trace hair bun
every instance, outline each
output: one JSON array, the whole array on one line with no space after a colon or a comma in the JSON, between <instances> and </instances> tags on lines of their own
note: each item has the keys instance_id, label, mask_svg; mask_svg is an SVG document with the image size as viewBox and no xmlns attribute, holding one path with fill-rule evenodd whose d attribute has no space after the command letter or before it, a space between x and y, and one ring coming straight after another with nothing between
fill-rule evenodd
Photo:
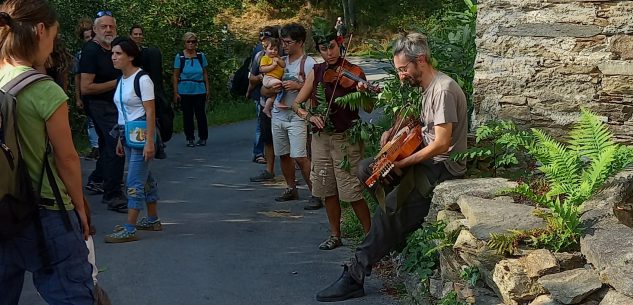
<instances>
[{"instance_id":1,"label":"hair bun","mask_svg":"<svg viewBox=\"0 0 633 305\"><path fill-rule=\"evenodd\" d=\"M12 19L10 15L8 13L4 12L0 12L0 26L7 26L11 27L12 25Z\"/></svg>"}]
</instances>

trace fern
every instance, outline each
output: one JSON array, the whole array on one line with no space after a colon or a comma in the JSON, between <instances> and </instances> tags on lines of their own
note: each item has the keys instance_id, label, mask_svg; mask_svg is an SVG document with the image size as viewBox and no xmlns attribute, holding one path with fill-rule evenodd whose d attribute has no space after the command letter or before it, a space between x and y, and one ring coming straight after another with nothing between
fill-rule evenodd
<instances>
[{"instance_id":1,"label":"fern","mask_svg":"<svg viewBox=\"0 0 633 305\"><path fill-rule=\"evenodd\" d=\"M579 154L587 157L591 160L595 160L607 149L615 146L615 142L612 139L613 136L604 123L599 120L598 116L597 116L585 109L582 109L580 119L570 133L570 148Z\"/></svg>"},{"instance_id":2,"label":"fern","mask_svg":"<svg viewBox=\"0 0 633 305\"><path fill-rule=\"evenodd\" d=\"M345 106L352 110L363 109L372 109L376 101L376 96L367 92L353 92L337 98L336 97L335 102L341 106Z\"/></svg>"}]
</instances>

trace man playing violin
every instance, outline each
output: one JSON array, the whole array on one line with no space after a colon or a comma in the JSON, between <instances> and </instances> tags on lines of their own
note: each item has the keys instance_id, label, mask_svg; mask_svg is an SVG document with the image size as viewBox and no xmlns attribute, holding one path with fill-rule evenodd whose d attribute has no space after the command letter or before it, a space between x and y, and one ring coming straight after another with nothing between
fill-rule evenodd
<instances>
[{"instance_id":1,"label":"man playing violin","mask_svg":"<svg viewBox=\"0 0 633 305\"><path fill-rule=\"evenodd\" d=\"M373 217L370 231L356 250L354 256L344 268L343 274L331 285L318 293L316 297L318 301L340 301L365 295L363 285L365 276L370 275L372 266L393 250L404 245L408 234L420 228L429 211L432 195L432 187L445 180L457 178L464 175L466 170L465 163L452 161L448 157L451 152L466 150L467 116L466 97L457 83L447 75L434 69L430 62L431 56L425 35L413 33L398 39L394 46L393 57L394 65L402 82L406 82L423 90L422 111L419 120L421 124L423 141L422 148L408 157L394 163L397 172L402 174L390 185L381 182L385 195L385 210L379 207ZM372 173L372 159L361 161L359 177L364 182ZM381 146L385 145L392 133L390 129L381 136Z\"/></svg>"},{"instance_id":2,"label":"man playing violin","mask_svg":"<svg viewBox=\"0 0 633 305\"><path fill-rule=\"evenodd\" d=\"M315 65L308 75L305 83L295 100L293 110L300 116L317 128L312 137L311 147L312 151L312 169L310 177L312 184L312 196L325 198L325 205L331 231L330 237L318 246L322 250L330 250L342 245L340 224L341 216L341 208L339 200L350 202L366 234L371 224L369 209L363 197L361 183L355 175L359 163L363 156L363 151L362 143L349 143L345 132L359 119L358 110L353 110L348 107L342 107L331 100L356 91L357 82L348 80L345 86L338 80L336 69L343 68L356 71L359 77L366 79L363 71L357 66L351 64L341 57L341 48L342 40L338 40L335 29L331 26L322 26L323 30L316 29L313 24L313 37L317 50L324 59L323 63ZM325 91L326 100L330 102L327 118L316 115L310 115L307 110L299 108L299 104L311 98L313 102L311 106L316 107L316 93L318 84L322 84ZM338 166L346 156L351 166L351 170L342 169ZM333 130L322 130L325 126L325 119L330 120L333 126ZM306 206L306 210L319 207Z\"/></svg>"}]
</instances>

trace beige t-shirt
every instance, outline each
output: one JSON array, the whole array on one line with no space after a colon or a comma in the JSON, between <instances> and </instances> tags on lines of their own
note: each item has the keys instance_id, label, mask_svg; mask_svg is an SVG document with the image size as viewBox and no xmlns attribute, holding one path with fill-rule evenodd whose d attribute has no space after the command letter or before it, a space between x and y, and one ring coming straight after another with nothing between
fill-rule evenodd
<instances>
[{"instance_id":1,"label":"beige t-shirt","mask_svg":"<svg viewBox=\"0 0 633 305\"><path fill-rule=\"evenodd\" d=\"M444 162L448 171L455 176L460 176L465 174L466 170L466 161L452 161L449 157L450 153L455 151L459 152L467 149L467 132L468 128L467 111L467 104L465 95L458 84L450 77L441 72L437 71L436 76L423 94L423 109L421 115L421 119L423 126L423 136L424 146L428 145L435 140L435 133L434 126L446 123L452 123L452 140L448 152L433 157L433 162Z\"/></svg>"}]
</instances>

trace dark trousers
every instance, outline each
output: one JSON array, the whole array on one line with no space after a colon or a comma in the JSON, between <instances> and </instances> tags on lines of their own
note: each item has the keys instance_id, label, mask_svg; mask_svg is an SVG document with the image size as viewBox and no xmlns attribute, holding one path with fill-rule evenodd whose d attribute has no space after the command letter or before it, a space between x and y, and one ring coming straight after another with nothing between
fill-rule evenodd
<instances>
[{"instance_id":1,"label":"dark trousers","mask_svg":"<svg viewBox=\"0 0 633 305\"><path fill-rule=\"evenodd\" d=\"M125 159L116 155L116 148L118 139L110 134L112 130L118 123L118 110L112 101L97 100L91 99L88 104L89 113L94 122L95 128L99 136L100 154L96 170L102 172L104 193L103 199L108 200L117 197L123 196L121 189L121 184L123 180L123 172Z\"/></svg>"},{"instance_id":2,"label":"dark trousers","mask_svg":"<svg viewBox=\"0 0 633 305\"><path fill-rule=\"evenodd\" d=\"M93 121L93 127L97 133L98 143L98 149L101 156L103 153L105 143L104 142L104 136L96 126L96 124L94 124L94 120L90 111L89 100L86 96L82 97L84 104L84 110L89 118ZM101 158L98 158L96 162L96 167L88 177L88 181L90 182L103 183L103 162Z\"/></svg>"},{"instance_id":3,"label":"dark trousers","mask_svg":"<svg viewBox=\"0 0 633 305\"><path fill-rule=\"evenodd\" d=\"M364 240L357 248L355 252L355 257L351 262L349 267L351 276L361 284L365 276L370 274L373 265L379 261L391 251L404 244L408 234L420 228L430 209L431 197L424 197L416 190L411 191L405 199L403 207L396 211L398 187L385 189L386 213L379 205L372 219L371 228ZM418 173L424 174L432 185L436 185L442 181L454 178L442 163L435 164L431 161L427 161L406 169L405 171L414 170ZM370 165L374 159L365 159L360 162L358 177L364 182L372 173ZM370 189L372 193L376 189Z\"/></svg>"},{"instance_id":4,"label":"dark trousers","mask_svg":"<svg viewBox=\"0 0 633 305\"><path fill-rule=\"evenodd\" d=\"M194 113L197 122L198 132L198 136L200 140L207 140L208 136L208 128L205 108L206 104L206 94L186 95L181 95L181 104L183 115L183 122L185 135L187 140L194 140Z\"/></svg>"}]
</instances>

